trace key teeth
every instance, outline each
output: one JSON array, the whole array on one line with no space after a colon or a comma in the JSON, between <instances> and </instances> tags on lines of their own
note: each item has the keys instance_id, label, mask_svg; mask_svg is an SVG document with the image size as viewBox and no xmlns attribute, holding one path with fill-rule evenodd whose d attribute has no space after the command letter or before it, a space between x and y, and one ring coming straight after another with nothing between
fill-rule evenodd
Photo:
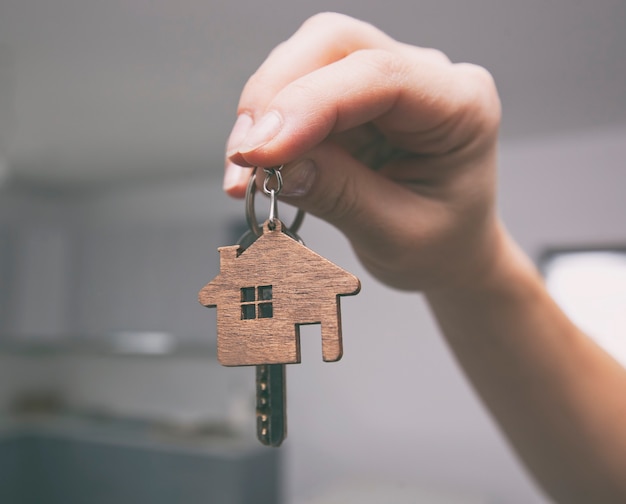
<instances>
[{"instance_id":1,"label":"key teeth","mask_svg":"<svg viewBox=\"0 0 626 504\"><path fill-rule=\"evenodd\" d=\"M285 375L285 370L283 365L262 365L257 367L256 373L257 395L256 414L257 412L257 436L260 442L267 446L277 447L281 445L286 436L286 418L284 406L285 398L285 387L284 383Z\"/></svg>"},{"instance_id":2,"label":"key teeth","mask_svg":"<svg viewBox=\"0 0 626 504\"><path fill-rule=\"evenodd\" d=\"M283 432L273 432L270 422L270 414L263 410L257 408L257 436L260 442L266 446L279 447L282 443L286 436L286 430L283 422Z\"/></svg>"},{"instance_id":3,"label":"key teeth","mask_svg":"<svg viewBox=\"0 0 626 504\"><path fill-rule=\"evenodd\" d=\"M269 424L269 416L266 414L257 412L257 437L261 443L267 446L275 447L279 447L282 443L285 436L283 435L272 436L271 426ZM265 417L265 420L262 418Z\"/></svg>"}]
</instances>

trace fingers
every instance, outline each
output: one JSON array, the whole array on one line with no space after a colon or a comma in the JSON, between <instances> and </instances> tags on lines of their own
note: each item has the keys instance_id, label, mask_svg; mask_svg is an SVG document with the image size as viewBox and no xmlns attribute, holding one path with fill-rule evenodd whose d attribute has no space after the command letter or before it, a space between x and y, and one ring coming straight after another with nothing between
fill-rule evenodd
<instances>
[{"instance_id":1,"label":"fingers","mask_svg":"<svg viewBox=\"0 0 626 504\"><path fill-rule=\"evenodd\" d=\"M366 123L388 112L397 100L399 89L398 80L403 72L401 63L387 53L375 49L353 53L337 62L325 66L290 83L277 92L262 115L237 148L237 153L249 164L267 163L282 164L309 150L333 132L339 132Z\"/></svg>"},{"instance_id":2,"label":"fingers","mask_svg":"<svg viewBox=\"0 0 626 504\"><path fill-rule=\"evenodd\" d=\"M240 100L239 115L228 142L224 189L232 196L243 196L250 170L239 166L273 166L283 164L299 157L321 143L331 134L345 131L369 122L385 135L392 145L419 154L439 154L451 151L483 135L486 129L496 130L499 119L499 104L493 83L487 72L469 65L453 65L439 52L398 43L370 25L339 15L325 14L313 17L290 39L274 50L245 87Z\"/></svg>"},{"instance_id":3,"label":"fingers","mask_svg":"<svg viewBox=\"0 0 626 504\"><path fill-rule=\"evenodd\" d=\"M406 57L379 50L362 50L308 74L287 85L276 94L263 117L253 126L251 120L240 118L232 136L242 138L231 161L250 166L271 166L284 164L300 156L322 142L331 134L345 131L371 121L384 134L392 145L420 155L444 154L468 143L472 137L486 137L485 130L496 131L499 118L499 105L485 89L479 80L489 78L473 67L457 66L424 60L418 55L407 61ZM230 195L241 195L247 179L245 170L231 166L226 173L225 188ZM247 129L245 135L240 135L237 128L242 122Z\"/></svg>"},{"instance_id":4,"label":"fingers","mask_svg":"<svg viewBox=\"0 0 626 504\"><path fill-rule=\"evenodd\" d=\"M355 52L342 59L307 74L286 85L276 94L236 148L237 153L246 162L252 164L281 164L310 149L332 133L341 132L372 121L396 146L421 154L441 154L460 143L462 135L475 133L464 120L483 121L484 112L480 110L485 103L484 87L477 83L478 71L473 76L469 68L423 60L419 51L410 58L379 49L368 49ZM458 120L464 129L455 129Z\"/></svg>"},{"instance_id":5,"label":"fingers","mask_svg":"<svg viewBox=\"0 0 626 504\"><path fill-rule=\"evenodd\" d=\"M309 70L296 78L290 71L287 80L278 70L273 80L266 69L264 77L251 80L242 96L241 113L229 141L227 156L239 164L282 163L314 146L331 133L345 130L376 119L379 126L399 133L409 128L411 132L428 130L439 121L445 120L446 112L441 105L450 104L448 98L441 99L454 80L449 64L434 63L431 52L416 50L408 59L405 50L394 51L377 48L365 48L349 53L340 59L312 69L304 61L298 68ZM383 117L395 108L394 116ZM273 60L272 65L287 64ZM407 104L410 108L401 110ZM277 155L280 150L282 159Z\"/></svg>"}]
</instances>

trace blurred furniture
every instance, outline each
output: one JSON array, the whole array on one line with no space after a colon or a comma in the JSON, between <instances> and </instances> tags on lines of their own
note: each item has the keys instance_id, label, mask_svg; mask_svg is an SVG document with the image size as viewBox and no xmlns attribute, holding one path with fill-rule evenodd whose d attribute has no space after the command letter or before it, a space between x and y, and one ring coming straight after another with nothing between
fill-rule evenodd
<instances>
[{"instance_id":1,"label":"blurred furniture","mask_svg":"<svg viewBox=\"0 0 626 504\"><path fill-rule=\"evenodd\" d=\"M280 451L265 448L250 441L232 437L225 433L186 433L144 423L84 418L61 415L18 422L6 419L0 423L0 501L4 504L114 504L129 503L170 504L178 502L188 504L212 503L227 504L275 504L281 502L279 491L279 473Z\"/></svg>"}]
</instances>

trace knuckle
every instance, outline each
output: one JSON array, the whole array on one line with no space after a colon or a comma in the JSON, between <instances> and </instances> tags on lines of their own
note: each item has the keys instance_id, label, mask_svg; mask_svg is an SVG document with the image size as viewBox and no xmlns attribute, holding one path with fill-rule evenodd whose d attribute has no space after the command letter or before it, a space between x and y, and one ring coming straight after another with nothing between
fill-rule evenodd
<instances>
[{"instance_id":1,"label":"knuckle","mask_svg":"<svg viewBox=\"0 0 626 504\"><path fill-rule=\"evenodd\" d=\"M499 97L494 79L490 72L483 67L478 65L467 63L460 63L455 65L459 77L464 84L464 88L465 92L463 98L462 107L467 114L472 116L474 120L478 122L482 129L489 132L492 132L498 129L501 119L501 106Z\"/></svg>"},{"instance_id":2,"label":"knuckle","mask_svg":"<svg viewBox=\"0 0 626 504\"><path fill-rule=\"evenodd\" d=\"M385 76L389 79L393 79L406 74L408 70L406 61L400 56L394 53L384 49L361 49L352 53L349 57L359 60L359 64L364 66L369 65L377 73Z\"/></svg>"},{"instance_id":3,"label":"knuckle","mask_svg":"<svg viewBox=\"0 0 626 504\"><path fill-rule=\"evenodd\" d=\"M263 83L268 77L262 69L259 69L253 73L248 79L243 89L244 94L248 92L252 89L259 87L262 87Z\"/></svg>"}]
</instances>

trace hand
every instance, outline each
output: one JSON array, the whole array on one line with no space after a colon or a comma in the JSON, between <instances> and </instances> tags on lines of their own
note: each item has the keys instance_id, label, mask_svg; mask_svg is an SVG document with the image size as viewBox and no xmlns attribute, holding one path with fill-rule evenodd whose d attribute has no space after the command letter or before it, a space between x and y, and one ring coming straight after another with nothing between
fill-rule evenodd
<instances>
[{"instance_id":1,"label":"hand","mask_svg":"<svg viewBox=\"0 0 626 504\"><path fill-rule=\"evenodd\" d=\"M335 225L347 236L365 267L382 281L396 288L425 291L449 288L481 277L496 259L501 234L494 208L497 135L500 118L500 103L492 78L483 68L468 64L453 64L442 53L397 42L372 26L342 15L326 13L312 17L288 40L277 47L246 84L239 103L238 118L228 142L224 188L230 196L243 197L251 166L283 166L284 188L280 198Z\"/></svg>"}]
</instances>

